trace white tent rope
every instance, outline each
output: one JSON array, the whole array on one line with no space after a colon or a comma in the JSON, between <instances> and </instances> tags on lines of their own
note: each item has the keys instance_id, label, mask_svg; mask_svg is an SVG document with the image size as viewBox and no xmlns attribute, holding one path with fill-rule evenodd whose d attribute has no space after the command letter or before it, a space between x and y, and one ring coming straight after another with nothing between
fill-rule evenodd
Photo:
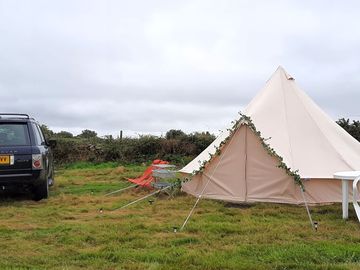
<instances>
[{"instance_id":1,"label":"white tent rope","mask_svg":"<svg viewBox=\"0 0 360 270\"><path fill-rule=\"evenodd\" d=\"M123 191L139 186L136 184L132 185L131 185L127 187L111 192L104 195L105 196L109 196Z\"/></svg>"},{"instance_id":2,"label":"white tent rope","mask_svg":"<svg viewBox=\"0 0 360 270\"><path fill-rule=\"evenodd\" d=\"M172 187L174 186L172 185L167 187L166 187L158 190L145 196L138 199L125 205L121 207L116 208L111 211L113 211L125 208L138 202L143 200L147 198L155 195Z\"/></svg>"},{"instance_id":3,"label":"white tent rope","mask_svg":"<svg viewBox=\"0 0 360 270\"><path fill-rule=\"evenodd\" d=\"M218 163L214 169L212 173L204 187L198 197L190 212L184 222L180 229L181 232L183 230L187 223L194 211L202 196L205 191L205 190L212 179L213 176L218 167L226 153L229 148L229 146L235 134L236 133L234 133L229 141L226 149L225 149L224 153L221 153L221 155L220 159Z\"/></svg>"},{"instance_id":4,"label":"white tent rope","mask_svg":"<svg viewBox=\"0 0 360 270\"><path fill-rule=\"evenodd\" d=\"M300 186L301 193L303 198L304 202L307 212L311 225L311 226L315 231L314 221L313 223L312 217L310 212L309 207L307 203L307 201L305 197L304 190L304 188Z\"/></svg>"}]
</instances>

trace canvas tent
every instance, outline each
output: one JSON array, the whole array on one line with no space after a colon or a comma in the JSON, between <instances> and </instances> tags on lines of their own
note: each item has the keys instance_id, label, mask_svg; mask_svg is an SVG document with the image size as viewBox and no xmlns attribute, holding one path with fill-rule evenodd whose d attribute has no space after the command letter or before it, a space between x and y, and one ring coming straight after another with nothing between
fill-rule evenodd
<instances>
[{"instance_id":1,"label":"canvas tent","mask_svg":"<svg viewBox=\"0 0 360 270\"><path fill-rule=\"evenodd\" d=\"M360 144L329 117L298 87L294 79L280 66L268 81L265 86L244 110L243 114L249 117L257 130L261 132L261 137L266 139L266 143L274 149L277 155L283 158L283 162L293 171L298 171L306 190L307 201L312 204L321 203L341 202L341 181L332 179L335 171L360 170ZM185 174L192 176L190 181L184 184L182 188L186 192L193 195L213 199L236 202L267 202L299 204L304 202L299 185L295 184L294 177L287 174L285 169L278 167L280 161L268 152L261 142L260 137L252 130L247 122L243 120L229 137L229 131L223 131L209 147L180 171ZM192 175L204 162L207 162L202 172ZM217 148L221 148L221 154L210 157L215 153ZM221 143L227 138L226 144Z\"/></svg>"}]
</instances>

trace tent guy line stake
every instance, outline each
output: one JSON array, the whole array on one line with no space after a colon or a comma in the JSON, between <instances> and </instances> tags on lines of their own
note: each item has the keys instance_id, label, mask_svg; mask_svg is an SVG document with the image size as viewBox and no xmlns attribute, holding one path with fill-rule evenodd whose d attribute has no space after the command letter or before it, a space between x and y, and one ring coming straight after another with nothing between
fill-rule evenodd
<instances>
[{"instance_id":1,"label":"tent guy line stake","mask_svg":"<svg viewBox=\"0 0 360 270\"><path fill-rule=\"evenodd\" d=\"M120 189L106 194L103 196L108 196L114 194L115 194L126 190L139 186L135 184L136 185L131 185L125 188Z\"/></svg>"},{"instance_id":2,"label":"tent guy line stake","mask_svg":"<svg viewBox=\"0 0 360 270\"><path fill-rule=\"evenodd\" d=\"M307 200L306 200L303 187L300 186L301 192L304 202L307 212L310 222L311 226L315 231L316 229L314 225L314 221L313 223L312 217L310 212L309 207L307 203Z\"/></svg>"},{"instance_id":3,"label":"tent guy line stake","mask_svg":"<svg viewBox=\"0 0 360 270\"><path fill-rule=\"evenodd\" d=\"M156 195L156 194L169 188L173 186L172 185L167 187L166 187L162 189L156 191L147 195L136 200L125 205L121 207L116 208L111 211L113 211L125 208L129 206L145 199L154 195Z\"/></svg>"},{"instance_id":4,"label":"tent guy line stake","mask_svg":"<svg viewBox=\"0 0 360 270\"><path fill-rule=\"evenodd\" d=\"M220 159L218 163L214 169L212 173L204 187L198 197L190 212L182 225L179 231L182 231L186 225L194 211L201 198L212 178L214 174L226 153L229 148L229 146L231 142L234 137L235 133L234 133L229 141L228 145L223 154L222 152L221 155Z\"/></svg>"}]
</instances>

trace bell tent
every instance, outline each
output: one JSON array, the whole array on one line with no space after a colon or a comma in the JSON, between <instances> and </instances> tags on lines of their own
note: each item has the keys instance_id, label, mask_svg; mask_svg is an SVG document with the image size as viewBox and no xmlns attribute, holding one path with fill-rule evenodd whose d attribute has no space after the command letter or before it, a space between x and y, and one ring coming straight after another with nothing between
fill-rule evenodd
<instances>
[{"instance_id":1,"label":"bell tent","mask_svg":"<svg viewBox=\"0 0 360 270\"><path fill-rule=\"evenodd\" d=\"M229 129L223 132L198 156L180 171L185 174L191 175L191 180L182 185L183 191L198 197L235 202L267 202L299 204L304 202L301 192L300 185L306 189L306 200L311 204L341 202L341 180L333 180L333 174L338 171L360 170L360 143L339 126L318 107L297 85L294 79L280 66L268 81L265 86L245 109L241 118Z\"/></svg>"}]
</instances>

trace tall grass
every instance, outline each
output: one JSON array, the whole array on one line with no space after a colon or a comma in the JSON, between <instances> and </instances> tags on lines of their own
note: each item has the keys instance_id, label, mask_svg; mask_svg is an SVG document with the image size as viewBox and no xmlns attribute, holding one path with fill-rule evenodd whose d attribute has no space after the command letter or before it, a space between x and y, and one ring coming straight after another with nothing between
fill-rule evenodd
<instances>
[{"instance_id":1,"label":"tall grass","mask_svg":"<svg viewBox=\"0 0 360 270\"><path fill-rule=\"evenodd\" d=\"M0 269L250 269L360 269L360 228L352 208L348 222L341 219L341 204L311 207L313 218L319 222L319 229L316 233L310 228L305 208L297 206L261 203L239 207L218 201L202 200L184 231L175 234L172 227L180 227L196 198L182 194L171 200L164 195L157 197L152 205L146 200L122 210L111 210L149 193L148 190L136 189L114 196L103 197L105 193L129 185L125 178L138 176L145 168L141 166L119 167L107 164L102 168L85 166L75 169L63 169L57 173L55 185L48 200L35 202L20 196L4 199L0 208Z\"/></svg>"},{"instance_id":2,"label":"tall grass","mask_svg":"<svg viewBox=\"0 0 360 270\"><path fill-rule=\"evenodd\" d=\"M97 163L85 161L79 161L81 162L76 162L69 164L65 164L61 166L60 167L60 168L65 169L75 170L76 169L95 169L93 170L99 169L114 168L119 166L120 165L119 162L111 162Z\"/></svg>"}]
</instances>

